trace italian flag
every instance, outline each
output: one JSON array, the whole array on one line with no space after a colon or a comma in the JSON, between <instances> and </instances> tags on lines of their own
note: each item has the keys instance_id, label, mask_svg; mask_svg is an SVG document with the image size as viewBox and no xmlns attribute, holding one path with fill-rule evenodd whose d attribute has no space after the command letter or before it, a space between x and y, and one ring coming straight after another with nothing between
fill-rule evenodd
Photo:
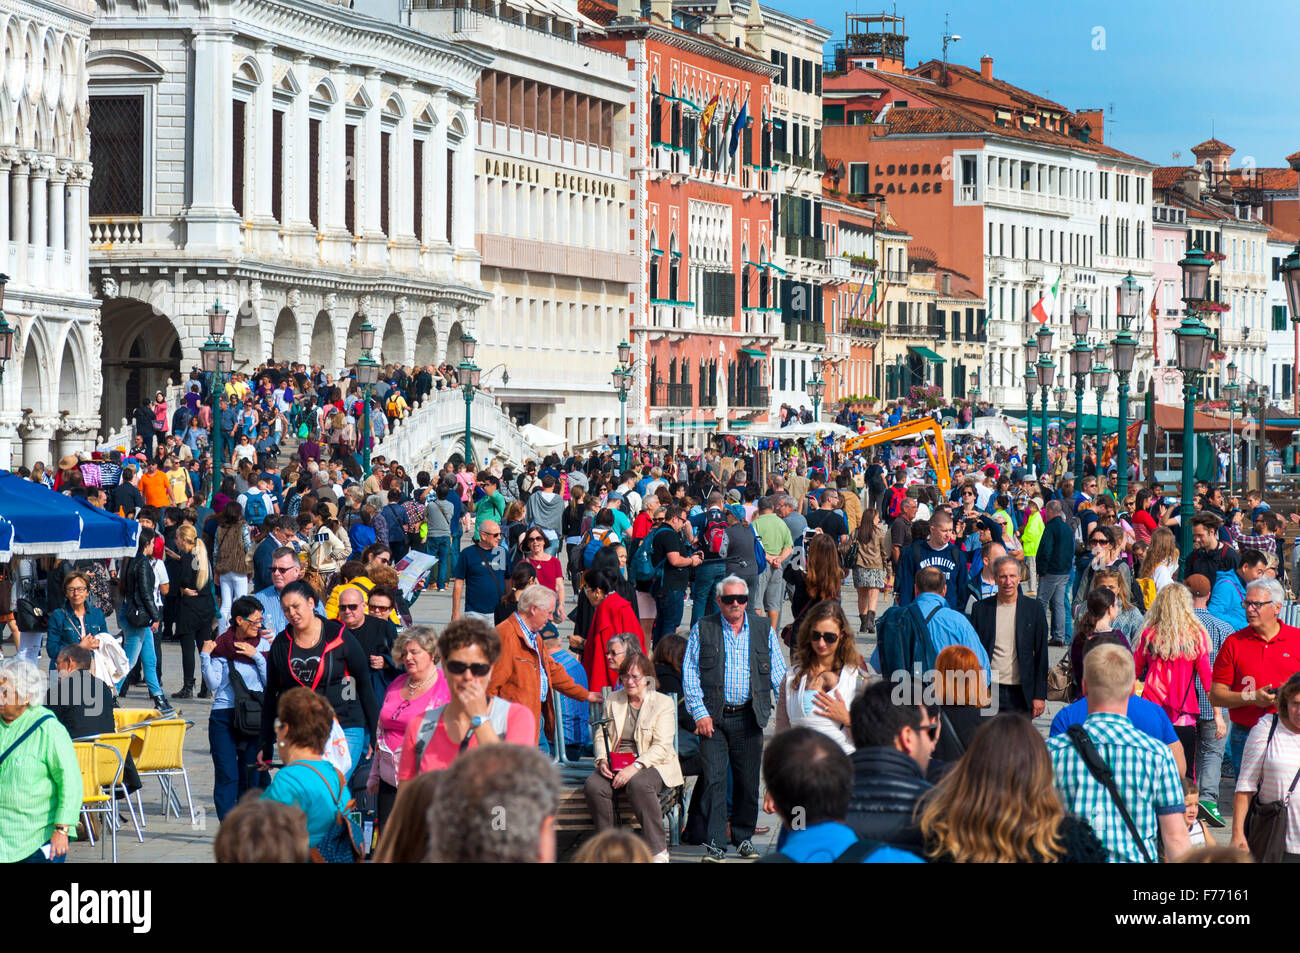
<instances>
[{"instance_id":1,"label":"italian flag","mask_svg":"<svg viewBox=\"0 0 1300 953\"><path fill-rule=\"evenodd\" d=\"M1031 314L1037 319L1040 324L1046 324L1051 316L1059 288L1060 276L1058 272L1058 277L1048 294L1043 295L1034 305L1031 310Z\"/></svg>"}]
</instances>

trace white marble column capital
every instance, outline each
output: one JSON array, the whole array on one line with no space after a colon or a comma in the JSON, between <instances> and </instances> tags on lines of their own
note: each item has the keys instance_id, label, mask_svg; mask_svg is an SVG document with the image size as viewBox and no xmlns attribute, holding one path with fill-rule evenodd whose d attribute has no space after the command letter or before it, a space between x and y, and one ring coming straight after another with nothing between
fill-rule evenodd
<instances>
[{"instance_id":1,"label":"white marble column capital","mask_svg":"<svg viewBox=\"0 0 1300 953\"><path fill-rule=\"evenodd\" d=\"M60 414L38 413L28 413L23 416L18 426L19 432L23 439L51 439L63 420Z\"/></svg>"}]
</instances>

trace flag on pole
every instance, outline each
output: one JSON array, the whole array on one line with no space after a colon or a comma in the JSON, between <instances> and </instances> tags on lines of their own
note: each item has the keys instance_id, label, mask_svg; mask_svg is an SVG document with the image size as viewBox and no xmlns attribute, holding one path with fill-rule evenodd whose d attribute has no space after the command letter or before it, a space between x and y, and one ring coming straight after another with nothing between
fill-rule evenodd
<instances>
[{"instance_id":1,"label":"flag on pole","mask_svg":"<svg viewBox=\"0 0 1300 953\"><path fill-rule=\"evenodd\" d=\"M1051 288L1049 293L1043 295L1034 305L1031 310L1031 314L1035 317L1040 324L1046 324L1052 315L1054 309L1060 281L1060 275L1058 272L1058 278Z\"/></svg>"},{"instance_id":2,"label":"flag on pole","mask_svg":"<svg viewBox=\"0 0 1300 953\"><path fill-rule=\"evenodd\" d=\"M1159 289L1163 279L1158 279L1153 290L1149 314L1152 321L1152 334L1153 359L1155 366L1159 366L1160 359L1159 350L1159 336L1157 324L1158 309L1156 303Z\"/></svg>"},{"instance_id":3,"label":"flag on pole","mask_svg":"<svg viewBox=\"0 0 1300 953\"><path fill-rule=\"evenodd\" d=\"M856 314L857 309L861 299L867 280L867 275L864 273L863 279L855 296L850 312L849 319L852 320Z\"/></svg>"},{"instance_id":4,"label":"flag on pole","mask_svg":"<svg viewBox=\"0 0 1300 953\"><path fill-rule=\"evenodd\" d=\"M733 159L740 141L740 137L743 133L748 123L747 102L741 104L742 105L739 113L731 130L728 153Z\"/></svg>"},{"instance_id":5,"label":"flag on pole","mask_svg":"<svg viewBox=\"0 0 1300 953\"><path fill-rule=\"evenodd\" d=\"M719 102L719 93L715 92L703 111L701 117L699 144L700 148L707 152L712 152L711 145L708 141L708 133Z\"/></svg>"}]
</instances>

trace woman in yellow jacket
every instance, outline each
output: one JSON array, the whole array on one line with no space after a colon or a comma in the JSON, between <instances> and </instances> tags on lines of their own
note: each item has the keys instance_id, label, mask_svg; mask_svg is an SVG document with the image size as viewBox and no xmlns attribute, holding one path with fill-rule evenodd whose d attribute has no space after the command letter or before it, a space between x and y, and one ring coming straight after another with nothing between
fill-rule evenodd
<instances>
[{"instance_id":1,"label":"woman in yellow jacket","mask_svg":"<svg viewBox=\"0 0 1300 953\"><path fill-rule=\"evenodd\" d=\"M1029 592L1036 592L1037 586L1036 553L1044 530L1044 523L1040 514L1041 506L1037 497L1027 502L1025 511L1026 515L1024 528L1020 535L1020 539L1023 549L1028 570L1028 578L1027 583Z\"/></svg>"},{"instance_id":2,"label":"woman in yellow jacket","mask_svg":"<svg viewBox=\"0 0 1300 953\"><path fill-rule=\"evenodd\" d=\"M659 795L664 788L682 785L683 778L675 747L677 727L676 707L670 697L655 691L654 665L649 657L638 654L626 658L619 670L621 689L609 695L606 702L607 723L594 733L596 771L586 780L585 795L597 831L615 827L614 798L616 794L629 800L641 826L643 835L655 862L668 863L668 852L663 827Z\"/></svg>"}]
</instances>

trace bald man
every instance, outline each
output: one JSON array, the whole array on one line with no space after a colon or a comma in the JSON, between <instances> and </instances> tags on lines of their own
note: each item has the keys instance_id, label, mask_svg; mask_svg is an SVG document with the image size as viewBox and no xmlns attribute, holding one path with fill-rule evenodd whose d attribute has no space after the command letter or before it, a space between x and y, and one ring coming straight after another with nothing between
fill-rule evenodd
<instances>
[{"instance_id":1,"label":"bald man","mask_svg":"<svg viewBox=\"0 0 1300 953\"><path fill-rule=\"evenodd\" d=\"M508 560L507 549L503 544L500 526L495 520L486 520L479 526L479 538L460 552L453 573L452 606L452 621L466 615L493 624L495 607L504 594Z\"/></svg>"}]
</instances>

